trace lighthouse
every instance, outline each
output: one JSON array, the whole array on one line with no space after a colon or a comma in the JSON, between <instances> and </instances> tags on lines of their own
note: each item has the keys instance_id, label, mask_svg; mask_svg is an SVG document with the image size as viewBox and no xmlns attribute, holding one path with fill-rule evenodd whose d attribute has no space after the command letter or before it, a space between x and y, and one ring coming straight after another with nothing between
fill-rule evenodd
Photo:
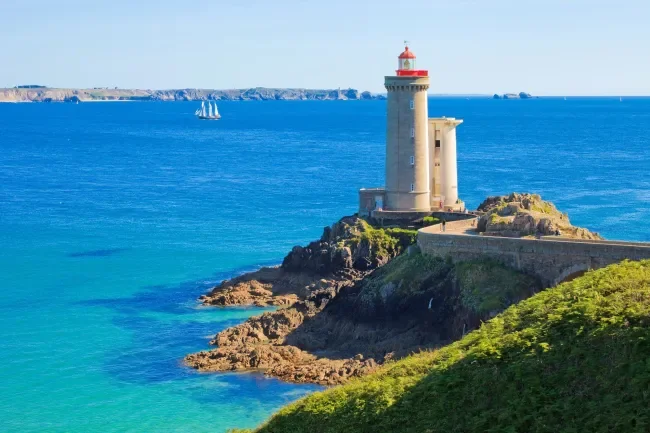
<instances>
[{"instance_id":1,"label":"lighthouse","mask_svg":"<svg viewBox=\"0 0 650 433\"><path fill-rule=\"evenodd\" d=\"M386 76L384 84L387 91L387 120L385 188L385 209L397 209L405 211L430 211L428 127L428 115L427 92L430 82L427 70L416 69L416 57L407 45L398 58L398 68L394 76Z\"/></svg>"},{"instance_id":2,"label":"lighthouse","mask_svg":"<svg viewBox=\"0 0 650 433\"><path fill-rule=\"evenodd\" d=\"M459 198L458 191L456 143L456 127L461 124L462 120L449 117L428 118L428 91L430 84L429 71L416 68L416 56L405 43L404 51L398 56L398 65L394 75L385 76L384 83L387 92L385 176L385 188L362 188L359 192L359 214L387 218L401 218L406 215L418 216L438 211L459 211L465 207Z\"/></svg>"}]
</instances>

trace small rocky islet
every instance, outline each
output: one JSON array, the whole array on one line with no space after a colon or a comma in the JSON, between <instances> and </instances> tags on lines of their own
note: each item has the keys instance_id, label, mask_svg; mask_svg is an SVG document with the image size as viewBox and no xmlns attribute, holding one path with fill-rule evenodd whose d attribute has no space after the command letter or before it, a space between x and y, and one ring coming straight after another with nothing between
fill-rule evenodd
<instances>
[{"instance_id":1,"label":"small rocky islet","mask_svg":"<svg viewBox=\"0 0 650 433\"><path fill-rule=\"evenodd\" d=\"M264 268L225 281L200 298L202 304L221 307L239 305L276 306L277 310L250 318L243 323L220 332L210 343L217 348L185 356L185 364L202 371L260 371L289 382L335 385L372 372L387 361L403 358L413 353L438 347L456 340L508 307L542 290L542 284L535 278L488 259L454 263L422 254L414 247L416 228L381 228L372 220L350 215L325 228L321 238L304 247L297 246L285 257L281 266ZM479 207L478 231L494 236L524 237L556 234L577 239L601 239L599 235L570 224L568 217L538 195L513 193L507 196L488 197Z\"/></svg>"},{"instance_id":2,"label":"small rocky islet","mask_svg":"<svg viewBox=\"0 0 650 433\"><path fill-rule=\"evenodd\" d=\"M493 99L532 99L533 97L530 93L524 92L520 92L518 93L514 93L494 94L492 98Z\"/></svg>"}]
</instances>

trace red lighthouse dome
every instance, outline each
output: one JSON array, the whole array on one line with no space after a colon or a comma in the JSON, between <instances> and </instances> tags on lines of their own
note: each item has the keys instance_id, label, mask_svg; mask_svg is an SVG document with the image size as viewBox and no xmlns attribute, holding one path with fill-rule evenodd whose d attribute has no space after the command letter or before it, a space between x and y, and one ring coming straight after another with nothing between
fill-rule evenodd
<instances>
[{"instance_id":1,"label":"red lighthouse dome","mask_svg":"<svg viewBox=\"0 0 650 433\"><path fill-rule=\"evenodd\" d=\"M411 51L410 51L408 46L405 46L405 50L400 54L399 59L414 59L416 58L415 54Z\"/></svg>"},{"instance_id":2,"label":"red lighthouse dome","mask_svg":"<svg viewBox=\"0 0 650 433\"><path fill-rule=\"evenodd\" d=\"M411 51L407 45L404 50L399 56L398 59L398 65L397 76L428 76L428 70L416 70L415 65L416 55Z\"/></svg>"}]
</instances>

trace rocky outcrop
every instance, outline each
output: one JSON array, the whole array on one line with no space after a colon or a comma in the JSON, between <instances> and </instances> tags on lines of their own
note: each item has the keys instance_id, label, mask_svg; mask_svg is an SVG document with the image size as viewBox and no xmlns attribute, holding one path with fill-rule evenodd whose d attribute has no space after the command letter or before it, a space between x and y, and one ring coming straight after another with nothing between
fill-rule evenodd
<instances>
[{"instance_id":1,"label":"rocky outcrop","mask_svg":"<svg viewBox=\"0 0 650 433\"><path fill-rule=\"evenodd\" d=\"M331 385L342 383L350 377L363 375L371 371L378 365L373 359L365 360L360 355L355 358L331 359L326 356L319 356L304 350L288 341L288 337L306 322L316 317L341 290L354 284L357 279L351 278L347 280L334 281L322 280L319 288L314 288L307 299L295 302L292 306L251 318L242 324L222 331L210 343L218 348L189 355L185 359L185 363L201 371L227 371L262 370L267 374L292 382L311 382Z\"/></svg>"},{"instance_id":2,"label":"rocky outcrop","mask_svg":"<svg viewBox=\"0 0 650 433\"><path fill-rule=\"evenodd\" d=\"M356 217L345 217L331 227L326 227L320 239L305 246L295 246L284 259L280 267L268 267L224 281L199 299L206 305L227 306L231 305L284 306L291 305L297 301L306 299L313 293L359 279L367 272L387 262L414 241L415 232L390 229L386 230L374 228L363 219Z\"/></svg>"},{"instance_id":3,"label":"rocky outcrop","mask_svg":"<svg viewBox=\"0 0 650 433\"><path fill-rule=\"evenodd\" d=\"M257 370L290 382L308 382L330 385L343 383L349 379L370 373L387 361L458 338L507 306L536 292L540 286L536 280L507 269L498 264L487 262L454 265L439 259L421 255L415 249L369 271L346 267L348 275L342 279L322 278L290 306L252 318L241 324L220 332L210 343L218 348L189 355L185 359L186 364L201 371L234 371ZM322 254L308 254L305 249L292 251L283 265L292 269L299 262L312 269L321 270ZM351 230L356 225L339 224L324 232L324 239ZM359 248L350 248L353 257ZM356 239L354 234L345 239Z\"/></svg>"},{"instance_id":4,"label":"rocky outcrop","mask_svg":"<svg viewBox=\"0 0 650 433\"><path fill-rule=\"evenodd\" d=\"M156 101L183 101L226 100L231 101L264 100L345 100L380 99L384 97L366 92L361 93L355 89L322 90L318 89L287 89L259 88L224 90L204 89L182 89L158 90L104 88L82 89L60 89L43 87L0 88L0 102L60 102L128 100L137 101L151 100Z\"/></svg>"},{"instance_id":5,"label":"rocky outcrop","mask_svg":"<svg viewBox=\"0 0 650 433\"><path fill-rule=\"evenodd\" d=\"M301 274L295 275L287 275L279 268L263 268L223 282L208 294L201 297L200 300L207 305L223 306L246 305L266 306L271 305L277 306L290 305L298 300L298 296L291 292L296 287L308 287L313 279Z\"/></svg>"},{"instance_id":6,"label":"rocky outcrop","mask_svg":"<svg viewBox=\"0 0 650 433\"><path fill-rule=\"evenodd\" d=\"M572 226L567 215L558 211L552 203L541 199L538 194L518 193L513 193L506 196L495 196L489 197L478 207L478 211L484 212L477 225L478 231L486 235L513 237L560 235L566 237L577 239L602 239L601 236L586 229Z\"/></svg>"},{"instance_id":7,"label":"rocky outcrop","mask_svg":"<svg viewBox=\"0 0 650 433\"><path fill-rule=\"evenodd\" d=\"M212 371L262 369L273 375L292 381L305 381L329 384L340 383L350 377L367 373L377 366L377 362L355 352L353 347L347 347L332 357L326 353L330 344L323 340L324 330L341 322L336 319L330 323L330 314L321 314L328 304L342 292L352 288L368 274L405 250L415 239L415 231L395 229L378 229L359 217L345 217L331 227L326 227L320 239L305 246L295 246L285 258L280 267L266 268L225 281L200 299L205 305L271 305L285 307L253 318L244 323L220 332L211 343L219 348L187 356L185 363L200 370Z\"/></svg>"}]
</instances>

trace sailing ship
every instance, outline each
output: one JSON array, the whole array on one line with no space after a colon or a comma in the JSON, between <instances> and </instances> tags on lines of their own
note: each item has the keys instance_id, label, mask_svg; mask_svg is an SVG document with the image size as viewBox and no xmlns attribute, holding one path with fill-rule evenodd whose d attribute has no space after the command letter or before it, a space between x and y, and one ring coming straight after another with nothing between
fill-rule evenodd
<instances>
[{"instance_id":1,"label":"sailing ship","mask_svg":"<svg viewBox=\"0 0 650 433\"><path fill-rule=\"evenodd\" d=\"M196 110L195 114L199 119L206 120L217 120L221 118L217 108L216 101L211 104L208 100L207 109L206 111L206 106L205 101L202 101L201 108Z\"/></svg>"}]
</instances>

